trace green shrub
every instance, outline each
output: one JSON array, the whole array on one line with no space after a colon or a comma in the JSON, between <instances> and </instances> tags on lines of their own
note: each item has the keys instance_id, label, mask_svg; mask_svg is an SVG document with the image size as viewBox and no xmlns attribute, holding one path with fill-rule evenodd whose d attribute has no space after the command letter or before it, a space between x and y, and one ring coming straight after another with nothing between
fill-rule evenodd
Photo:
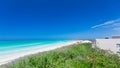
<instances>
[{"instance_id":1,"label":"green shrub","mask_svg":"<svg viewBox=\"0 0 120 68\"><path fill-rule=\"evenodd\" d=\"M108 54L110 53L103 51L105 50L101 50L97 48L95 48L93 49L91 44L77 44L79 45L68 46L58 49L50 51L37 54L32 55L27 57L27 58L22 59L19 61L15 63L14 63L10 66L8 67L13 68L120 68L120 62L119 57L115 54Z\"/></svg>"}]
</instances>

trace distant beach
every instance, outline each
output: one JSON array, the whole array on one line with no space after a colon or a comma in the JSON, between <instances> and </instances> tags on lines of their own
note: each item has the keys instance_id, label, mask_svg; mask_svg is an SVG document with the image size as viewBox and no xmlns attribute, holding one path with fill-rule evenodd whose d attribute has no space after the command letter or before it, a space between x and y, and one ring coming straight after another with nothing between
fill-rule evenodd
<instances>
[{"instance_id":1,"label":"distant beach","mask_svg":"<svg viewBox=\"0 0 120 68\"><path fill-rule=\"evenodd\" d=\"M34 54L41 52L47 51L55 49L60 48L64 46L68 46L76 43L80 41L78 40L57 40L53 41L41 41L43 42L39 41L31 43L28 45L28 41L26 45L26 41L24 44L25 45L21 45L17 43L14 45L9 44L12 46L7 46L9 45L7 42L7 45L3 45L2 46L3 42L2 43L0 42L1 43L0 46L0 65L6 64L10 62L14 61L14 60L19 58L22 57L29 55ZM23 42L21 43L23 44Z\"/></svg>"}]
</instances>

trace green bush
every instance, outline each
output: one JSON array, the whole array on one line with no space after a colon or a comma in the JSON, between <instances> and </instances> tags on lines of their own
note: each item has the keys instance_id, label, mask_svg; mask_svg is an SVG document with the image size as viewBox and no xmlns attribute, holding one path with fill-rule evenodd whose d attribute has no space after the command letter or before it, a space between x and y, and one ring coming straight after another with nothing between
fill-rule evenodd
<instances>
[{"instance_id":1,"label":"green bush","mask_svg":"<svg viewBox=\"0 0 120 68\"><path fill-rule=\"evenodd\" d=\"M13 68L120 68L120 61L118 55L114 54L111 54L103 50L101 50L98 48L92 48L92 45L90 44L77 44L79 45L68 46L54 50L50 51L37 54L32 55L27 57L27 58L22 59L17 62L12 64L12 65L6 67Z\"/></svg>"}]
</instances>

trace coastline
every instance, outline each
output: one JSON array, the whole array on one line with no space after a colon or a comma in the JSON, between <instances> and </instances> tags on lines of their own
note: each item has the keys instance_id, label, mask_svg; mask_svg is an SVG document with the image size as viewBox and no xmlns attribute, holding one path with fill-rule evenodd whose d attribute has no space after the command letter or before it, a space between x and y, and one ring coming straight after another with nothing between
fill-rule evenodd
<instances>
[{"instance_id":1,"label":"coastline","mask_svg":"<svg viewBox=\"0 0 120 68\"><path fill-rule=\"evenodd\" d=\"M22 57L28 56L34 54L41 52L49 51L52 50L66 46L72 45L77 43L81 41L79 40L72 40L74 41L61 42L63 43L50 44L42 46L40 46L33 48L29 51L18 53L13 54L9 56L3 57L5 58L1 57L3 58L0 57L0 65L8 64L9 63L13 61Z\"/></svg>"}]
</instances>

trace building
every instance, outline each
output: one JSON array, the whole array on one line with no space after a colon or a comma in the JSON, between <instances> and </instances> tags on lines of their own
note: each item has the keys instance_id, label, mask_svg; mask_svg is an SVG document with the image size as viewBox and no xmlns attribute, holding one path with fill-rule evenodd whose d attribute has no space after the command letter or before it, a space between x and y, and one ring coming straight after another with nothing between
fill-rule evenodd
<instances>
[{"instance_id":1,"label":"building","mask_svg":"<svg viewBox=\"0 0 120 68\"><path fill-rule=\"evenodd\" d=\"M120 36L112 36L112 39L120 39Z\"/></svg>"},{"instance_id":2,"label":"building","mask_svg":"<svg viewBox=\"0 0 120 68\"><path fill-rule=\"evenodd\" d=\"M81 43L93 43L89 40L82 40Z\"/></svg>"},{"instance_id":3,"label":"building","mask_svg":"<svg viewBox=\"0 0 120 68\"><path fill-rule=\"evenodd\" d=\"M113 53L120 54L120 39L114 39L116 38L112 39L114 38L110 39L96 39L96 43L95 43L97 47L98 47L105 50L109 50L113 52Z\"/></svg>"}]
</instances>

